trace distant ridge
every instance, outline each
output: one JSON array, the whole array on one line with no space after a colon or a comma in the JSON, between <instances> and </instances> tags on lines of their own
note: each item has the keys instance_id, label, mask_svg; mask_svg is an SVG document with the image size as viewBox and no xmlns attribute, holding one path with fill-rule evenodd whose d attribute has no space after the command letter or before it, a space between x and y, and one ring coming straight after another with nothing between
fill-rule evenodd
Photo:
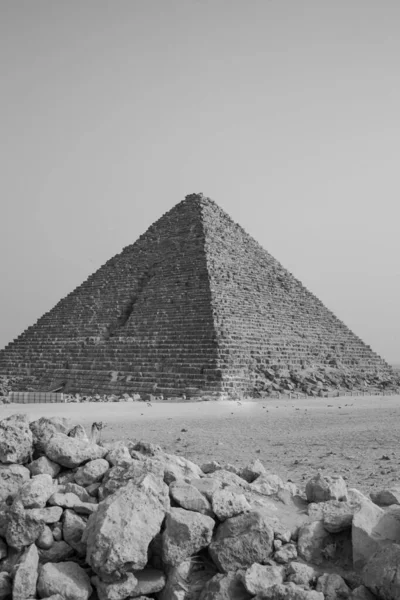
<instances>
[{"instance_id":1,"label":"distant ridge","mask_svg":"<svg viewBox=\"0 0 400 600\"><path fill-rule=\"evenodd\" d=\"M41 389L63 381L66 390L93 393L152 392L167 395L184 394L191 396L206 393L252 393L257 378L268 377L271 367L285 372L294 372L313 366L344 369L349 373L391 373L391 367L356 336L327 308L238 225L214 202L201 194L191 194L165 214L131 245L115 256L0 352L0 375L33 377Z\"/></svg>"}]
</instances>

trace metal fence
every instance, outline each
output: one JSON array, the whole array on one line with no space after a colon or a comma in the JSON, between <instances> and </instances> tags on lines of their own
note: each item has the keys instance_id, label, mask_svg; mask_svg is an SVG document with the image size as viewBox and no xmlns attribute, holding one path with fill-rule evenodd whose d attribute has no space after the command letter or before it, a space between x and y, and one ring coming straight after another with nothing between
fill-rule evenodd
<instances>
[{"instance_id":1,"label":"metal fence","mask_svg":"<svg viewBox=\"0 0 400 600\"><path fill-rule=\"evenodd\" d=\"M15 403L57 403L64 402L64 393L46 392L10 392L8 396L10 402Z\"/></svg>"}]
</instances>

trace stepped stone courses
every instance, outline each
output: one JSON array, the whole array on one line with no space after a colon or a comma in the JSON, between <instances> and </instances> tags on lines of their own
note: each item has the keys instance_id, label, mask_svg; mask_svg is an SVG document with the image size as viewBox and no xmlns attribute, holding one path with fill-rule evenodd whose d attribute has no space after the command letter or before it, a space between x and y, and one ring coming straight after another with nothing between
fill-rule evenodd
<instances>
[{"instance_id":1,"label":"stepped stone courses","mask_svg":"<svg viewBox=\"0 0 400 600\"><path fill-rule=\"evenodd\" d=\"M10 377L24 377L23 388L29 378L35 378L37 388L43 389L57 381L63 383L65 391L89 393L157 392L169 396L185 393L188 397L201 394L252 393L258 380L268 381L271 366L277 367L289 377L289 390L295 380L289 373L310 365L345 368L350 372L391 373L390 367L343 324L313 295L211 200L200 194L192 194L158 220L138 240L109 261L0 353L0 373Z\"/></svg>"}]
</instances>

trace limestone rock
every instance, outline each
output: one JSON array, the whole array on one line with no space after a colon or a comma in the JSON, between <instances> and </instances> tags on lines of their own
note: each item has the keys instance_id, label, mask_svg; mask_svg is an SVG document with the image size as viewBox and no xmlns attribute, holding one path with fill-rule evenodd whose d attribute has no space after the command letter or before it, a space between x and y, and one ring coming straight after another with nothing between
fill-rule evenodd
<instances>
[{"instance_id":1,"label":"limestone rock","mask_svg":"<svg viewBox=\"0 0 400 600\"><path fill-rule=\"evenodd\" d=\"M370 496L372 501L379 506L388 506L398 504L400 504L400 486L395 486L385 489L380 490L377 492L371 492Z\"/></svg>"},{"instance_id":2,"label":"limestone rock","mask_svg":"<svg viewBox=\"0 0 400 600\"><path fill-rule=\"evenodd\" d=\"M251 511L250 505L243 494L239 494L222 489L215 492L212 497L212 507L213 511L220 521Z\"/></svg>"},{"instance_id":3,"label":"limestone rock","mask_svg":"<svg viewBox=\"0 0 400 600\"><path fill-rule=\"evenodd\" d=\"M319 473L309 480L306 485L306 494L308 502L323 502L331 500L347 500L347 489L346 484L342 477L338 476L333 476L323 475L322 473Z\"/></svg>"},{"instance_id":4,"label":"limestone rock","mask_svg":"<svg viewBox=\"0 0 400 600\"><path fill-rule=\"evenodd\" d=\"M101 458L99 459L93 460L78 468L75 474L75 482L79 485L83 486L87 486L100 481L107 472L109 470L110 466L107 460Z\"/></svg>"},{"instance_id":5,"label":"limestone rock","mask_svg":"<svg viewBox=\"0 0 400 600\"><path fill-rule=\"evenodd\" d=\"M352 590L351 600L376 600L376 596L371 592L363 585L362 585Z\"/></svg>"},{"instance_id":6,"label":"limestone rock","mask_svg":"<svg viewBox=\"0 0 400 600\"><path fill-rule=\"evenodd\" d=\"M44 564L49 563L58 563L66 561L74 555L74 551L72 547L67 543L63 540L55 541L49 549L45 550L39 549L39 555L40 563Z\"/></svg>"},{"instance_id":7,"label":"limestone rock","mask_svg":"<svg viewBox=\"0 0 400 600\"><path fill-rule=\"evenodd\" d=\"M244 479L249 483L251 483L255 480L261 475L267 473L267 470L259 459L255 459L250 463L243 468L240 472L240 477Z\"/></svg>"},{"instance_id":8,"label":"limestone rock","mask_svg":"<svg viewBox=\"0 0 400 600\"><path fill-rule=\"evenodd\" d=\"M164 479L164 465L159 461L147 457L140 460L133 460L129 466L117 466L110 469L104 477L98 492L99 500L103 500L120 488L126 485L129 481L136 482L140 482L144 475L152 474L158 479Z\"/></svg>"},{"instance_id":9,"label":"limestone rock","mask_svg":"<svg viewBox=\"0 0 400 600\"><path fill-rule=\"evenodd\" d=\"M210 561L194 560L190 558L173 567L166 567L167 580L165 586L158 596L158 600L197 600L199 594L199 590L203 589L208 581L217 573L216 567Z\"/></svg>"},{"instance_id":10,"label":"limestone rock","mask_svg":"<svg viewBox=\"0 0 400 600\"><path fill-rule=\"evenodd\" d=\"M265 472L259 475L251 484L251 489L261 494L268 496L276 494L280 490L284 489L285 485L282 479L277 475Z\"/></svg>"},{"instance_id":11,"label":"limestone rock","mask_svg":"<svg viewBox=\"0 0 400 600\"><path fill-rule=\"evenodd\" d=\"M386 513L380 508L366 498L359 510L355 514L353 518L352 529L353 561L355 569L360 569L364 567L372 556L386 540L400 543L400 523L391 513Z\"/></svg>"},{"instance_id":12,"label":"limestone rock","mask_svg":"<svg viewBox=\"0 0 400 600\"><path fill-rule=\"evenodd\" d=\"M83 502L73 493L64 493L56 492L49 497L48 503L53 506L72 509L76 512L82 514L89 515L96 511L98 507L98 505L91 502Z\"/></svg>"},{"instance_id":13,"label":"limestone rock","mask_svg":"<svg viewBox=\"0 0 400 600\"><path fill-rule=\"evenodd\" d=\"M107 452L106 449L95 444L91 444L83 440L69 437L62 433L56 433L45 440L44 445L45 455L51 460L64 467L73 468L80 466L82 463L104 457Z\"/></svg>"},{"instance_id":14,"label":"limestone rock","mask_svg":"<svg viewBox=\"0 0 400 600\"><path fill-rule=\"evenodd\" d=\"M180 507L207 515L212 517L212 510L210 502L207 499L196 487L184 482L180 481L171 483L169 487L169 491L170 495Z\"/></svg>"},{"instance_id":15,"label":"limestone rock","mask_svg":"<svg viewBox=\"0 0 400 600\"><path fill-rule=\"evenodd\" d=\"M269 565L262 565L258 563L253 563L241 576L244 586L249 593L253 595L261 594L268 594L268 590L276 584L282 583L285 575L285 571L284 567L273 566Z\"/></svg>"},{"instance_id":16,"label":"limestone rock","mask_svg":"<svg viewBox=\"0 0 400 600\"><path fill-rule=\"evenodd\" d=\"M175 566L208 545L211 541L213 530L215 523L212 518L202 514L180 508L171 508L169 514L167 514L165 524L165 529L162 535L162 554L164 563L170 565Z\"/></svg>"},{"instance_id":17,"label":"limestone rock","mask_svg":"<svg viewBox=\"0 0 400 600\"><path fill-rule=\"evenodd\" d=\"M138 580L132 573L129 573L118 581L111 583L103 582L99 577L95 576L91 580L96 589L99 600L124 600L125 598L132 597L137 586Z\"/></svg>"},{"instance_id":18,"label":"limestone rock","mask_svg":"<svg viewBox=\"0 0 400 600\"><path fill-rule=\"evenodd\" d=\"M308 504L308 514L312 520L323 520L324 526L326 530L332 533L336 533L351 528L354 514L360 509L360 503L345 501L330 500L325 502Z\"/></svg>"},{"instance_id":19,"label":"limestone rock","mask_svg":"<svg viewBox=\"0 0 400 600\"><path fill-rule=\"evenodd\" d=\"M239 476L232 472L228 471L224 469L220 469L208 475L209 477L219 482L220 482L221 486L233 486L241 488L244 490L250 490L252 489L250 484Z\"/></svg>"},{"instance_id":20,"label":"limestone rock","mask_svg":"<svg viewBox=\"0 0 400 600\"><path fill-rule=\"evenodd\" d=\"M82 502L87 503L97 503L92 496L91 496L86 488L82 486L72 482L58 485L56 492L65 494L68 493L72 493L76 495Z\"/></svg>"},{"instance_id":21,"label":"limestone rock","mask_svg":"<svg viewBox=\"0 0 400 600\"><path fill-rule=\"evenodd\" d=\"M297 559L297 552L296 545L291 543L283 545L279 550L275 551L274 558L275 562L282 564L286 564L293 560Z\"/></svg>"},{"instance_id":22,"label":"limestone rock","mask_svg":"<svg viewBox=\"0 0 400 600\"><path fill-rule=\"evenodd\" d=\"M64 511L63 520L63 539L81 556L85 556L86 552L86 544L82 542L82 536L85 529L87 521L82 517L76 514L74 511L68 509Z\"/></svg>"},{"instance_id":23,"label":"limestone rock","mask_svg":"<svg viewBox=\"0 0 400 600\"><path fill-rule=\"evenodd\" d=\"M78 439L86 442L89 443L90 441L85 429L82 425L78 424L69 431L67 435L72 438Z\"/></svg>"},{"instance_id":24,"label":"limestone rock","mask_svg":"<svg viewBox=\"0 0 400 600\"><path fill-rule=\"evenodd\" d=\"M200 479L195 478L190 480L190 484L195 487L210 501L211 501L214 493L218 490L222 489L222 482L214 478L208 477L204 477Z\"/></svg>"},{"instance_id":25,"label":"limestone rock","mask_svg":"<svg viewBox=\"0 0 400 600\"><path fill-rule=\"evenodd\" d=\"M297 546L298 552L301 558L308 562L319 564L322 560L322 550L331 542L331 534L328 533L324 527L322 521L314 521L314 522L303 524L299 530Z\"/></svg>"},{"instance_id":26,"label":"limestone rock","mask_svg":"<svg viewBox=\"0 0 400 600\"><path fill-rule=\"evenodd\" d=\"M7 600L10 596L12 592L12 580L10 574L6 572L0 572L0 600Z\"/></svg>"},{"instance_id":27,"label":"limestone rock","mask_svg":"<svg viewBox=\"0 0 400 600\"><path fill-rule=\"evenodd\" d=\"M42 598L50 597L54 594L60 594L64 600L88 600L92 592L92 588L90 584L90 580L87 574L80 566L73 562L64 562L55 564L51 563L44 564L40 571L37 587L38 594Z\"/></svg>"},{"instance_id":28,"label":"limestone rock","mask_svg":"<svg viewBox=\"0 0 400 600\"><path fill-rule=\"evenodd\" d=\"M106 448L109 450L105 458L112 466L121 466L125 467L132 463L132 458L126 445L122 443L119 444L110 449Z\"/></svg>"},{"instance_id":29,"label":"limestone rock","mask_svg":"<svg viewBox=\"0 0 400 600\"><path fill-rule=\"evenodd\" d=\"M26 509L25 514L35 520L40 521L46 524L52 524L58 522L62 516L63 510L61 507L55 506L50 507L46 507L41 509Z\"/></svg>"},{"instance_id":30,"label":"limestone rock","mask_svg":"<svg viewBox=\"0 0 400 600\"><path fill-rule=\"evenodd\" d=\"M0 465L0 503L9 499L13 499L22 485L30 479L30 471L25 467L18 464L12 464L7 466L3 465Z\"/></svg>"},{"instance_id":31,"label":"limestone rock","mask_svg":"<svg viewBox=\"0 0 400 600\"><path fill-rule=\"evenodd\" d=\"M31 462L27 466L32 476L38 475L47 474L54 478L59 474L61 467L56 463L52 461L45 456L40 456L39 458Z\"/></svg>"},{"instance_id":32,"label":"limestone rock","mask_svg":"<svg viewBox=\"0 0 400 600\"><path fill-rule=\"evenodd\" d=\"M226 572L251 566L254 562L263 563L271 556L274 533L268 517L260 511L253 511L228 519L218 526L216 533L213 540L209 546L209 554L221 572Z\"/></svg>"},{"instance_id":33,"label":"limestone rock","mask_svg":"<svg viewBox=\"0 0 400 600\"><path fill-rule=\"evenodd\" d=\"M284 584L277 584L271 588L268 598L274 600L324 600L324 596L322 592L311 590L305 590L292 582ZM264 595L258 595L252 600L264 600Z\"/></svg>"},{"instance_id":34,"label":"limestone rock","mask_svg":"<svg viewBox=\"0 0 400 600\"><path fill-rule=\"evenodd\" d=\"M8 520L6 534L6 541L9 546L17 549L21 549L34 543L41 533L44 527L43 521L37 520L26 512L21 502L15 500L8 512Z\"/></svg>"},{"instance_id":35,"label":"limestone rock","mask_svg":"<svg viewBox=\"0 0 400 600\"><path fill-rule=\"evenodd\" d=\"M198 600L250 600L252 597L245 588L238 573L230 572L226 574L218 574L208 581L201 593Z\"/></svg>"},{"instance_id":36,"label":"limestone rock","mask_svg":"<svg viewBox=\"0 0 400 600\"><path fill-rule=\"evenodd\" d=\"M38 575L38 570L39 558L36 546L33 543L23 554L15 571L12 594L13 596L13 600L24 600L30 598L34 598L36 595L36 586Z\"/></svg>"},{"instance_id":37,"label":"limestone rock","mask_svg":"<svg viewBox=\"0 0 400 600\"><path fill-rule=\"evenodd\" d=\"M288 565L287 572L287 580L301 586L309 586L316 578L318 574L315 568L306 564L298 562L293 561Z\"/></svg>"},{"instance_id":38,"label":"limestone rock","mask_svg":"<svg viewBox=\"0 0 400 600\"><path fill-rule=\"evenodd\" d=\"M159 531L169 504L168 486L150 474L144 476L139 483L130 482L100 503L98 511L90 517L82 541L87 543L87 551L86 560L96 573L104 580L108 578L121 576L129 569L139 570L145 568L147 561L147 552L150 542Z\"/></svg>"},{"instance_id":39,"label":"limestone rock","mask_svg":"<svg viewBox=\"0 0 400 600\"><path fill-rule=\"evenodd\" d=\"M385 600L398 600L400 597L400 545L386 543L380 547L376 553L372 556L363 570L362 575L364 585L380 599Z\"/></svg>"},{"instance_id":40,"label":"limestone rock","mask_svg":"<svg viewBox=\"0 0 400 600\"><path fill-rule=\"evenodd\" d=\"M202 470L204 474L209 474L214 472L222 468L220 463L219 462L214 460L208 463L203 463L201 466L201 470Z\"/></svg>"},{"instance_id":41,"label":"limestone rock","mask_svg":"<svg viewBox=\"0 0 400 600\"><path fill-rule=\"evenodd\" d=\"M326 573L319 577L317 583L316 590L323 593L325 600L336 600L339 598L345 600L350 598L351 591L341 576L337 574L333 573Z\"/></svg>"},{"instance_id":42,"label":"limestone rock","mask_svg":"<svg viewBox=\"0 0 400 600\"><path fill-rule=\"evenodd\" d=\"M47 439L55 433L59 432L65 434L72 428L72 421L66 418L58 417L41 417L41 418L30 423L30 429L33 435L33 443L36 455L39 456L44 454L44 445Z\"/></svg>"},{"instance_id":43,"label":"limestone rock","mask_svg":"<svg viewBox=\"0 0 400 600\"><path fill-rule=\"evenodd\" d=\"M28 462L33 452L33 437L29 425L29 421L27 415L23 414L14 414L0 420L0 463L7 464L20 464Z\"/></svg>"},{"instance_id":44,"label":"limestone rock","mask_svg":"<svg viewBox=\"0 0 400 600\"><path fill-rule=\"evenodd\" d=\"M150 568L143 569L145 570L135 572L135 576L137 579L137 585L134 591L133 597L137 597L139 595L144 596L148 594L152 594L160 592L164 588L166 581L165 574L161 571L156 569Z\"/></svg>"},{"instance_id":45,"label":"limestone rock","mask_svg":"<svg viewBox=\"0 0 400 600\"><path fill-rule=\"evenodd\" d=\"M164 482L168 485L175 481L185 481L189 482L191 478L199 478L204 474L198 465L183 457L165 453L157 454L157 459L161 461L164 469Z\"/></svg>"},{"instance_id":46,"label":"limestone rock","mask_svg":"<svg viewBox=\"0 0 400 600\"><path fill-rule=\"evenodd\" d=\"M52 477L48 474L35 475L28 481L22 485L18 492L17 497L22 503L25 508L44 508L48 500L55 490L55 486Z\"/></svg>"},{"instance_id":47,"label":"limestone rock","mask_svg":"<svg viewBox=\"0 0 400 600\"><path fill-rule=\"evenodd\" d=\"M54 541L53 535L51 530L46 524L39 537L37 538L36 543L37 547L44 550L48 550L53 545Z\"/></svg>"}]
</instances>

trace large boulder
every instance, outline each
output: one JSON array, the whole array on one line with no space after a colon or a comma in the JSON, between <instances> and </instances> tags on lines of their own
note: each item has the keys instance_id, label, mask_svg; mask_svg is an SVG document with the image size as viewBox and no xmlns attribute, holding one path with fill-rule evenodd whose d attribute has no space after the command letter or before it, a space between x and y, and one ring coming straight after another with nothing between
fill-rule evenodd
<instances>
[{"instance_id":1,"label":"large boulder","mask_svg":"<svg viewBox=\"0 0 400 600\"><path fill-rule=\"evenodd\" d=\"M385 488L376 492L371 492L370 497L373 502L379 506L392 506L390 505L400 504L400 486L394 486L389 488Z\"/></svg>"},{"instance_id":2,"label":"large boulder","mask_svg":"<svg viewBox=\"0 0 400 600\"><path fill-rule=\"evenodd\" d=\"M79 565L74 562L64 562L56 564L48 563L43 566L40 571L37 586L37 590L40 598L48 598L58 593L64 600L88 600L92 592L92 588L89 577L86 573Z\"/></svg>"},{"instance_id":3,"label":"large boulder","mask_svg":"<svg viewBox=\"0 0 400 600\"><path fill-rule=\"evenodd\" d=\"M169 514L167 514L165 524L165 529L162 535L162 545L163 563L175 566L208 545L211 541L212 536L215 523L211 517L196 512L190 511L180 508L171 508Z\"/></svg>"},{"instance_id":4,"label":"large boulder","mask_svg":"<svg viewBox=\"0 0 400 600\"><path fill-rule=\"evenodd\" d=\"M32 456L33 448L33 438L32 433L29 427L29 420L26 414L15 414L0 420L0 463L7 464L15 463L20 464L27 463Z\"/></svg>"},{"instance_id":5,"label":"large boulder","mask_svg":"<svg viewBox=\"0 0 400 600\"><path fill-rule=\"evenodd\" d=\"M33 543L24 553L21 558L15 571L13 583L13 593L12 591L13 600L24 600L36 597L36 586L38 575L39 556L37 548Z\"/></svg>"},{"instance_id":6,"label":"large boulder","mask_svg":"<svg viewBox=\"0 0 400 600\"><path fill-rule=\"evenodd\" d=\"M129 482L140 482L146 474L151 474L158 479L163 479L164 475L164 467L162 463L153 459L153 458L144 457L140 460L132 460L129 465L117 466L110 469L105 475L98 491L98 496L100 500L103 500L120 488L125 486Z\"/></svg>"},{"instance_id":7,"label":"large boulder","mask_svg":"<svg viewBox=\"0 0 400 600\"><path fill-rule=\"evenodd\" d=\"M146 565L148 557L147 553L150 542L160 530L166 512L169 508L169 499L168 488L162 481L150 474L144 476L140 482L130 482L100 503L98 511L90 517L82 541L87 544L87 551L86 560L93 569L104 581L113 580L124 575L129 570L142 570Z\"/></svg>"},{"instance_id":8,"label":"large boulder","mask_svg":"<svg viewBox=\"0 0 400 600\"><path fill-rule=\"evenodd\" d=\"M400 596L400 545L387 543L380 547L376 553L371 557L364 569L362 575L365 586L375 594L381 600L399 600Z\"/></svg>"},{"instance_id":9,"label":"large boulder","mask_svg":"<svg viewBox=\"0 0 400 600\"><path fill-rule=\"evenodd\" d=\"M7 466L3 465L0 465L0 503L9 499L15 498L19 489L30 479L30 471L25 467L18 464L12 464Z\"/></svg>"},{"instance_id":10,"label":"large boulder","mask_svg":"<svg viewBox=\"0 0 400 600\"><path fill-rule=\"evenodd\" d=\"M325 548L332 540L331 534L325 529L322 521L314 521L303 525L299 528L297 546L299 556L306 561L311 563L318 564L322 562L323 558L322 552Z\"/></svg>"},{"instance_id":11,"label":"large boulder","mask_svg":"<svg viewBox=\"0 0 400 600\"><path fill-rule=\"evenodd\" d=\"M372 555L376 553L381 545L388 541L400 543L400 522L396 517L380 508L366 497L359 510L354 514L352 528L353 564L356 569L362 569L368 562Z\"/></svg>"},{"instance_id":12,"label":"large boulder","mask_svg":"<svg viewBox=\"0 0 400 600\"><path fill-rule=\"evenodd\" d=\"M51 460L64 467L71 468L79 467L82 463L92 460L103 458L107 452L106 449L95 444L88 443L87 441L76 438L69 437L62 433L55 433L44 440L43 444L45 455Z\"/></svg>"},{"instance_id":13,"label":"large boulder","mask_svg":"<svg viewBox=\"0 0 400 600\"><path fill-rule=\"evenodd\" d=\"M272 546L274 538L274 532L269 517L265 515L262 511L253 511L228 519L219 525L213 540L209 546L209 553L212 559L222 573L248 567L257 562L263 564L270 556L272 552Z\"/></svg>"},{"instance_id":14,"label":"large boulder","mask_svg":"<svg viewBox=\"0 0 400 600\"><path fill-rule=\"evenodd\" d=\"M55 490L55 485L52 477L48 474L35 475L28 481L22 485L17 494L17 499L20 500L25 508L44 508L48 500Z\"/></svg>"},{"instance_id":15,"label":"large boulder","mask_svg":"<svg viewBox=\"0 0 400 600\"><path fill-rule=\"evenodd\" d=\"M347 500L347 487L343 478L339 476L333 476L325 475L319 472L306 483L306 494L308 502L323 502L331 500Z\"/></svg>"},{"instance_id":16,"label":"large boulder","mask_svg":"<svg viewBox=\"0 0 400 600\"><path fill-rule=\"evenodd\" d=\"M33 435L33 443L36 455L39 456L45 454L44 447L47 440L55 433L60 433L67 434L72 427L72 421L66 418L58 417L41 417L41 418L30 423L30 429Z\"/></svg>"}]
</instances>

